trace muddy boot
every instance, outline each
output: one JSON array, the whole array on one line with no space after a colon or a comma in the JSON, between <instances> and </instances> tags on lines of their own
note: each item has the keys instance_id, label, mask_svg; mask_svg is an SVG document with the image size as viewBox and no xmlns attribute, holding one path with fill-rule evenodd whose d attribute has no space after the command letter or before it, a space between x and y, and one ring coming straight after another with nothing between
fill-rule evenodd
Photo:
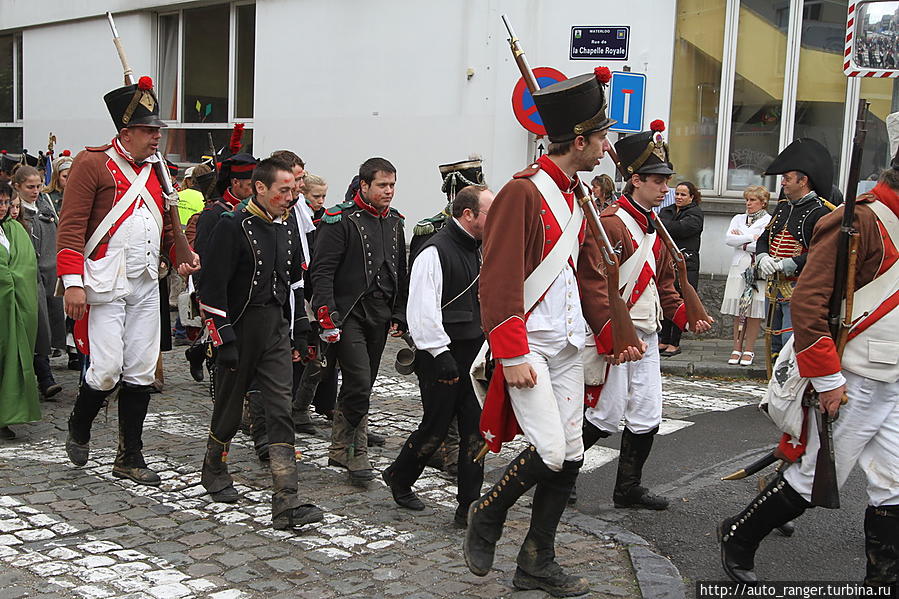
<instances>
[{"instance_id":1,"label":"muddy boot","mask_svg":"<svg viewBox=\"0 0 899 599\"><path fill-rule=\"evenodd\" d=\"M148 467L142 454L142 432L150 398L150 392L147 386L133 386L126 383L120 389L118 399L119 425L119 443L118 452L113 466L112 475L118 478L126 478L143 485L158 486L161 482L160 477Z\"/></svg>"},{"instance_id":2,"label":"muddy boot","mask_svg":"<svg viewBox=\"0 0 899 599\"><path fill-rule=\"evenodd\" d=\"M106 398L115 390L101 391L89 387L86 383L82 383L72 411L68 421L68 434L65 446L66 452L71 462L77 466L84 466L88 460L90 435L92 423L101 409L106 403Z\"/></svg>"},{"instance_id":3,"label":"muddy boot","mask_svg":"<svg viewBox=\"0 0 899 599\"><path fill-rule=\"evenodd\" d=\"M185 356L189 364L189 370L192 377L196 382L202 382L204 379L204 365L206 357L206 343L198 343L193 345L185 350Z\"/></svg>"},{"instance_id":4,"label":"muddy boot","mask_svg":"<svg viewBox=\"0 0 899 599\"><path fill-rule=\"evenodd\" d=\"M471 572L478 576L485 576L490 570L493 563L496 543L501 536L508 509L526 492L537 483L539 479L548 477L551 473L541 459L534 446L529 446L510 463L500 480L485 494L470 505L467 520L467 528L463 546L465 560Z\"/></svg>"},{"instance_id":5,"label":"muddy boot","mask_svg":"<svg viewBox=\"0 0 899 599\"><path fill-rule=\"evenodd\" d=\"M883 505L876 507L868 506L865 513L865 520L864 525L867 562L864 582L866 586L892 588L892 597L899 597L899 505Z\"/></svg>"},{"instance_id":6,"label":"muddy boot","mask_svg":"<svg viewBox=\"0 0 899 599\"><path fill-rule=\"evenodd\" d=\"M728 576L734 581L755 584L758 580L754 572L754 556L760 542L774 529L800 516L811 505L795 491L782 477L778 476L740 513L721 522L718 531L721 553L721 563Z\"/></svg>"},{"instance_id":7,"label":"muddy boot","mask_svg":"<svg viewBox=\"0 0 899 599\"><path fill-rule=\"evenodd\" d=\"M347 467L349 471L349 477L351 484L362 487L367 486L368 482L374 479L375 475L368 457L368 417L366 414L353 431L353 441L348 450L348 454Z\"/></svg>"},{"instance_id":8,"label":"muddy boot","mask_svg":"<svg viewBox=\"0 0 899 599\"><path fill-rule=\"evenodd\" d=\"M207 447L201 471L201 483L210 495L213 502L228 503L235 503L238 499L238 494L233 484L233 480L228 471L227 458L230 444L221 442L210 433L207 439Z\"/></svg>"},{"instance_id":9,"label":"muddy boot","mask_svg":"<svg viewBox=\"0 0 899 599\"><path fill-rule=\"evenodd\" d=\"M670 502L667 498L654 495L641 485L643 467L652 447L654 436L658 431L657 427L648 433L636 434L625 428L622 436L617 475L615 487L613 494L613 503L616 508L635 508L655 510L666 510Z\"/></svg>"},{"instance_id":10,"label":"muddy boot","mask_svg":"<svg viewBox=\"0 0 899 599\"><path fill-rule=\"evenodd\" d=\"M316 430L311 417L310 408L322 376L322 366L319 360L313 359L305 365L294 395L292 406L292 418L295 432L305 434L315 434Z\"/></svg>"},{"instance_id":11,"label":"muddy boot","mask_svg":"<svg viewBox=\"0 0 899 599\"><path fill-rule=\"evenodd\" d=\"M331 434L331 443L329 450L328 465L347 468L349 459L349 451L354 441L354 430L350 425L343 415L342 410L338 409L333 412L333 418Z\"/></svg>"},{"instance_id":12,"label":"muddy boot","mask_svg":"<svg viewBox=\"0 0 899 599\"><path fill-rule=\"evenodd\" d=\"M459 469L458 464L460 448L460 440L457 421L453 419L450 424L445 438L443 443L438 451L444 454L443 460L444 466L443 471L453 477L458 476Z\"/></svg>"},{"instance_id":13,"label":"muddy boot","mask_svg":"<svg viewBox=\"0 0 899 599\"><path fill-rule=\"evenodd\" d=\"M564 462L562 471L554 473L538 482L535 491L529 531L518 554L516 572L513 579L513 585L518 589L524 590L541 589L556 597L566 597L582 595L589 591L589 585L585 579L567 574L555 560L554 546L556 530L583 460Z\"/></svg>"},{"instance_id":14,"label":"muddy boot","mask_svg":"<svg viewBox=\"0 0 899 599\"><path fill-rule=\"evenodd\" d=\"M286 530L323 520L323 513L321 509L312 504L301 504L298 495L298 476L296 462L295 449L293 445L284 443L272 443L269 448L271 470L273 482L272 507L272 525L275 530Z\"/></svg>"}]
</instances>

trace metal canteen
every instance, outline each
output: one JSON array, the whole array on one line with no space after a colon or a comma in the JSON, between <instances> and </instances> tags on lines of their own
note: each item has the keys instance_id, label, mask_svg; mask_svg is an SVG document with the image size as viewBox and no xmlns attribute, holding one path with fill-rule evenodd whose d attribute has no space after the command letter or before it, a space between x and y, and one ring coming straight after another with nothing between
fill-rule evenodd
<instances>
[{"instance_id":1,"label":"metal canteen","mask_svg":"<svg viewBox=\"0 0 899 599\"><path fill-rule=\"evenodd\" d=\"M400 349L397 353L394 366L398 373L404 375L409 375L413 373L416 353L417 350L411 337L408 332L402 335L402 339L406 342L409 347Z\"/></svg>"}]
</instances>

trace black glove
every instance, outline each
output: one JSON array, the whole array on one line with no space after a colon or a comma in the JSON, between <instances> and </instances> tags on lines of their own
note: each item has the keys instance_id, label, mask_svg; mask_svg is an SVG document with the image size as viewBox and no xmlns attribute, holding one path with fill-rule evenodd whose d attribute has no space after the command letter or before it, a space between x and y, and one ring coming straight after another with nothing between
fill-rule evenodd
<instances>
[{"instance_id":1,"label":"black glove","mask_svg":"<svg viewBox=\"0 0 899 599\"><path fill-rule=\"evenodd\" d=\"M216 362L217 366L234 370L238 369L239 357L238 350L234 342L229 342L217 348Z\"/></svg>"},{"instance_id":2,"label":"black glove","mask_svg":"<svg viewBox=\"0 0 899 599\"><path fill-rule=\"evenodd\" d=\"M449 381L459 377L459 373L457 363L449 350L443 352L434 358L434 362L436 379Z\"/></svg>"}]
</instances>

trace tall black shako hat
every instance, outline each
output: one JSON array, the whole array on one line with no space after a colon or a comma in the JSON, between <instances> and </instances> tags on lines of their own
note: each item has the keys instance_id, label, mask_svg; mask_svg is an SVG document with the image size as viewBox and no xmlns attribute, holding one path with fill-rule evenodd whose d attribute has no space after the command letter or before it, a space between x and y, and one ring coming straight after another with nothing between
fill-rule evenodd
<instances>
[{"instance_id":1,"label":"tall black shako hat","mask_svg":"<svg viewBox=\"0 0 899 599\"><path fill-rule=\"evenodd\" d=\"M799 138L783 149L765 171L765 175L774 175L781 174L791 171L800 171L810 179L810 186L820 197L827 198L831 196L833 181L833 160L827 148L815 140L808 138Z\"/></svg>"},{"instance_id":2,"label":"tall black shako hat","mask_svg":"<svg viewBox=\"0 0 899 599\"><path fill-rule=\"evenodd\" d=\"M484 185L484 178L481 159L477 158L471 158L467 160L453 163L439 165L438 167L442 180L442 192L447 195L454 197L456 192L469 185Z\"/></svg>"},{"instance_id":3,"label":"tall black shako hat","mask_svg":"<svg viewBox=\"0 0 899 599\"><path fill-rule=\"evenodd\" d=\"M153 88L153 81L147 75L139 78L138 83L118 88L107 93L104 99L117 131L123 128L134 126L163 127L167 126L159 117L159 104Z\"/></svg>"},{"instance_id":4,"label":"tall black shako hat","mask_svg":"<svg viewBox=\"0 0 899 599\"><path fill-rule=\"evenodd\" d=\"M608 68L598 67L594 72L567 79L538 90L533 95L536 106L547 132L550 142L557 143L572 141L579 135L584 135L609 128L618 121L606 117L606 102L603 85L610 79L611 75Z\"/></svg>"},{"instance_id":5,"label":"tall black shako hat","mask_svg":"<svg viewBox=\"0 0 899 599\"><path fill-rule=\"evenodd\" d=\"M220 194L224 194L224 191L231 185L231 179L251 179L253 171L257 163L256 159L252 155L245 153L238 153L227 158L222 162L221 167L218 172L217 189Z\"/></svg>"},{"instance_id":6,"label":"tall black shako hat","mask_svg":"<svg viewBox=\"0 0 899 599\"><path fill-rule=\"evenodd\" d=\"M656 119L650 125L650 131L643 132L625 137L616 142L615 149L619 159L618 169L628 177L633 174L651 174L670 175L674 174L673 166L670 161L668 147L662 136L665 126L662 120Z\"/></svg>"}]
</instances>

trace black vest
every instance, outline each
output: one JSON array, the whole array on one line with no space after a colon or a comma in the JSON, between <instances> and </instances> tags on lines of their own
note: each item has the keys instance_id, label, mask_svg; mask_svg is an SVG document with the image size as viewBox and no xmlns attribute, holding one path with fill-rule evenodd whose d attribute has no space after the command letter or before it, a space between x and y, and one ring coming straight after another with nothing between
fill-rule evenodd
<instances>
[{"instance_id":1,"label":"black vest","mask_svg":"<svg viewBox=\"0 0 899 599\"><path fill-rule=\"evenodd\" d=\"M423 245L422 250L433 245L437 249L443 276L443 285L441 302L444 329L452 341L477 339L483 336L481 324L477 279L481 265L480 243L463 230L454 220L448 219L446 224Z\"/></svg>"}]
</instances>

